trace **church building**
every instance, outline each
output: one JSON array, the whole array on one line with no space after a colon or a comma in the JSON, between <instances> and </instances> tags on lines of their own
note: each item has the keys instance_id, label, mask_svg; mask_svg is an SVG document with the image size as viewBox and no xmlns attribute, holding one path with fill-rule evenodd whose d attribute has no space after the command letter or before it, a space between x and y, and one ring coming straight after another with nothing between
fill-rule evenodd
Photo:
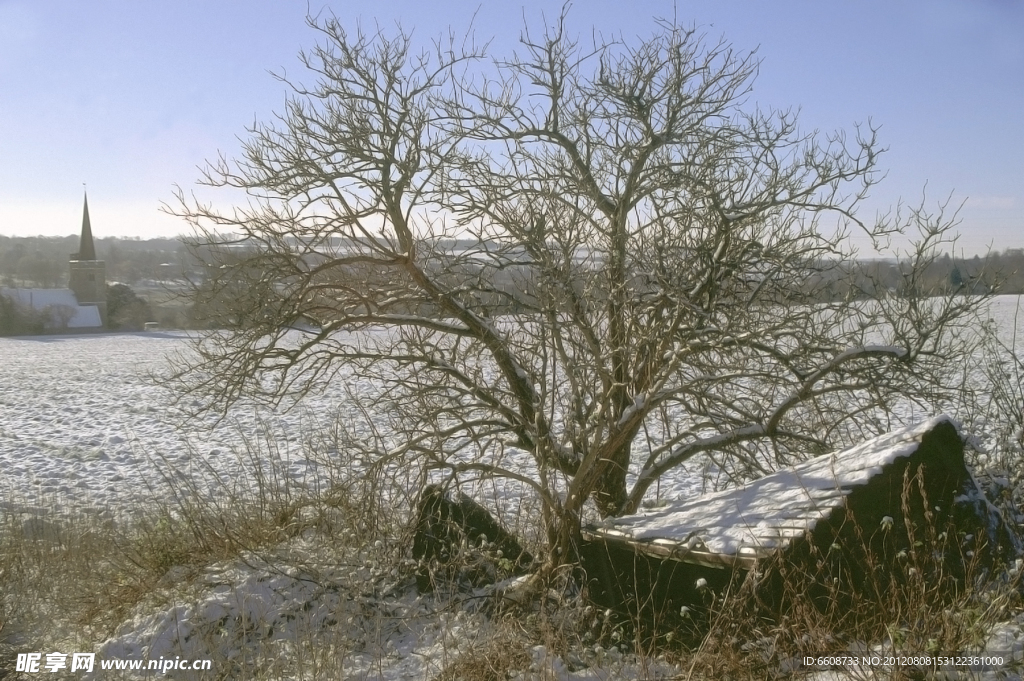
<instances>
[{"instance_id":1,"label":"church building","mask_svg":"<svg viewBox=\"0 0 1024 681\"><path fill-rule=\"evenodd\" d=\"M82 226L78 253L71 254L69 265L69 286L65 289L13 288L0 288L0 294L22 307L44 312L48 318L44 329L49 332L100 330L106 326L107 312L105 262L97 259L89 215L87 196L84 201Z\"/></svg>"}]
</instances>

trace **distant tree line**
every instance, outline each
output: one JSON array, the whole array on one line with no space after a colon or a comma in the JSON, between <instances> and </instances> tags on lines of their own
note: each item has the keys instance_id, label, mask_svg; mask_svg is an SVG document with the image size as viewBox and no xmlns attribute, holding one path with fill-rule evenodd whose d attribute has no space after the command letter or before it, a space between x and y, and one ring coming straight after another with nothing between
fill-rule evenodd
<instances>
[{"instance_id":1,"label":"distant tree line","mask_svg":"<svg viewBox=\"0 0 1024 681\"><path fill-rule=\"evenodd\" d=\"M852 262L845 268L823 268L822 279L805 281L805 286L818 288L831 298L858 296L870 297L886 291L907 292L910 286L916 294L935 295L952 292L972 295L993 293L1006 294L1024 294L1024 249L1007 249L1001 252L992 252L983 257L955 258L945 253L921 270L912 272L908 263L889 260L863 260Z\"/></svg>"},{"instance_id":2,"label":"distant tree line","mask_svg":"<svg viewBox=\"0 0 1024 681\"><path fill-rule=\"evenodd\" d=\"M67 286L69 256L78 250L78 236L56 237L9 237L0 235L0 285L10 287L58 288ZM107 280L133 286L145 281L163 281L181 279L186 262L186 252L181 240L166 238L144 240L136 239L107 238L96 240L97 257L106 262Z\"/></svg>"},{"instance_id":3,"label":"distant tree line","mask_svg":"<svg viewBox=\"0 0 1024 681\"><path fill-rule=\"evenodd\" d=\"M181 240L166 238L144 240L132 238L109 238L96 240L97 258L106 261L107 282L126 284L133 287L146 282L178 281L186 277L191 280L203 276L196 260ZM1011 248L968 258L943 255L927 271L924 278L917 283L929 290L961 289L966 293L978 293L996 289L1005 294L1024 294L1024 248ZM78 248L78 237L9 237L0 235L0 285L8 287L58 288L67 286L69 255ZM863 260L850 264L851 270L859 270L863 276L837 281L834 289L838 295L848 293L841 287L885 285L895 290L903 285L904 269L899 263L889 260Z\"/></svg>"},{"instance_id":4,"label":"distant tree line","mask_svg":"<svg viewBox=\"0 0 1024 681\"><path fill-rule=\"evenodd\" d=\"M163 327L177 328L190 326L189 303L182 302L164 288L172 288L186 276L188 257L183 243L177 239L106 238L96 240L97 257L105 261L108 286L108 304L107 327L113 330L141 330L147 321L156 321ZM70 254L78 250L79 236L53 237L10 237L0 235L0 288L65 288L68 284ZM42 334L61 328L59 311L29 309L6 297L0 297L0 336Z\"/></svg>"},{"instance_id":5,"label":"distant tree line","mask_svg":"<svg viewBox=\"0 0 1024 681\"><path fill-rule=\"evenodd\" d=\"M110 238L97 240L97 256L106 262L108 289L108 328L129 330L142 329L146 321L158 321L163 327L200 328L231 326L240 322L222 314L224 291L207 291L200 285L189 300L162 293L158 302L137 294L138 290L160 288L160 282L199 281L207 277L200 263L205 260L204 254L191 252L180 239L130 239ZM968 294L986 293L994 290L1010 294L1024 294L1024 247L967 258L943 255L922 272L916 272L912 285L924 293L958 291ZM0 287L60 288L67 286L69 255L78 248L78 237L0 237ZM877 295L879 287L895 291L906 291L908 268L893 260L863 260L850 263L847 271L823 266L821 279L804 281L804 285L821 296L840 298L861 292L866 296ZM0 336L44 333L52 313L21 308L6 297L0 300ZM388 286L379 281L381 274L353 268L333 273L372 294L372 289ZM497 291L513 283L511 279L530 278L530 273L522 268L512 268L494 275L511 281L491 281ZM240 261L246 257L244 246L233 255ZM480 274L467 271L462 276L475 279ZM253 290L244 286L236 295L245 295ZM457 251L466 244L452 243L452 249ZM258 280L261 272L250 272Z\"/></svg>"},{"instance_id":6,"label":"distant tree line","mask_svg":"<svg viewBox=\"0 0 1024 681\"><path fill-rule=\"evenodd\" d=\"M50 314L48 310L38 310L21 305L11 298L0 293L0 337L27 335L38 335L46 332L46 326L50 319Z\"/></svg>"}]
</instances>

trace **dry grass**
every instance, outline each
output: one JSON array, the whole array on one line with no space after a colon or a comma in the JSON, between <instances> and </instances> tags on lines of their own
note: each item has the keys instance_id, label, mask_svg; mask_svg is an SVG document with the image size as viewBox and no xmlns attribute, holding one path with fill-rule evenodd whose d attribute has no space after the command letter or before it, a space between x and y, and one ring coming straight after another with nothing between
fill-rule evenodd
<instances>
[{"instance_id":1,"label":"dry grass","mask_svg":"<svg viewBox=\"0 0 1024 681\"><path fill-rule=\"evenodd\" d=\"M897 544L897 533L886 528L854 528L860 547L840 559L829 549L809 548L809 560L798 563L776 560L760 565L758 579L748 579L734 594L715 601L710 630L697 649L684 655L689 672L684 678L766 679L787 677L802 656L852 653L874 647L898 656L983 651L991 627L1021 614L1024 588L1020 571L1010 574L999 566L987 567L983 562L984 549L965 550L963 532L928 525L915 525L908 519L903 543L881 552L877 534L884 534L882 543ZM919 669L864 669L857 678L921 678ZM1005 669L1019 673L1024 668L1019 664ZM894 556L892 563L880 555Z\"/></svg>"},{"instance_id":2,"label":"dry grass","mask_svg":"<svg viewBox=\"0 0 1024 681\"><path fill-rule=\"evenodd\" d=\"M13 669L13 654L27 650L92 649L133 614L179 603L197 603L212 566L241 563L269 574L295 574L332 598L326 622L349 622L347 629L336 626L296 626L293 641L277 641L259 622L242 621L201 629L206 651L233 637L245 643L247 654L233 659L215 658L213 678L345 678L356 655L374 654L383 666L388 638L403 627L468 612L480 624L470 645L455 643L429 674L435 680L496 681L524 672L535 678L558 678L536 663L537 651L561 659L568 670L599 666L613 674L627 668L632 678L663 678L669 662L685 678L767 679L784 677L794 657L810 652L840 652L860 643L889 645L894 652L958 651L976 649L992 625L1021 613L1021 578L1006 579L973 561L963 575L950 571L944 557L960 544L954 534L924 527L920 545L909 545L893 579L890 566L868 565L869 587L851 591L842 583L829 581L830 570L797 570L783 563L772 568L780 590L770 602L749 588L713 595L711 630L696 647L686 648L670 635L651 636L638 622L627 622L588 603L576 580L565 574L560 584L533 585L511 598L498 593L481 595L452 584L441 584L420 612L409 613L388 602L386 592L411 588L416 567L408 558L406 511L380 493L380 480L347 478L339 471L314 490L294 488L276 465L284 458L257 443L239 453L251 463L255 484L209 497L188 484L177 483L177 500L168 506L113 519L85 513L59 513L54 504L34 501L35 513L0 513L0 669ZM302 538L313 538L322 550L312 558L287 549Z\"/></svg>"},{"instance_id":3,"label":"dry grass","mask_svg":"<svg viewBox=\"0 0 1024 681\"><path fill-rule=\"evenodd\" d=\"M282 473L288 463L282 453L262 442L248 442L237 454L252 472L245 485L225 486L208 495L189 479L168 475L165 481L174 492L172 503L158 507L129 509L114 518L69 509L53 499L20 499L7 492L0 515L0 678L13 667L17 651L92 650L96 643L110 636L135 612L158 609L187 596L185 592L210 566L234 561L275 571L305 568L301 558L281 553L281 547L303 534L312 533L339 554L361 555L360 562L367 562L364 549L390 528L384 524L391 521L364 497L365 480L333 478L312 491L291 485ZM317 639L317 646L296 640L294 649L301 667L332 669L336 658L326 664L322 659L329 642ZM376 561L397 562L398 548L379 546L373 553ZM167 470L156 460L156 470Z\"/></svg>"},{"instance_id":4,"label":"dry grass","mask_svg":"<svg viewBox=\"0 0 1024 681\"><path fill-rule=\"evenodd\" d=\"M469 652L458 655L437 675L430 681L505 681L511 678L514 672L527 669L531 661L529 651L534 643L516 623L506 621L498 625L492 634L479 646Z\"/></svg>"}]
</instances>

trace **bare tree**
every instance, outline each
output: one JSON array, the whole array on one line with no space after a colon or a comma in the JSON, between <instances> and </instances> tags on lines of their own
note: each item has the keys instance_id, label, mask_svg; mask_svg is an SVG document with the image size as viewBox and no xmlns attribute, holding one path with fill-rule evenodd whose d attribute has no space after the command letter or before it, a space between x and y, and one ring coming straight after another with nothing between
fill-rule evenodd
<instances>
[{"instance_id":1,"label":"bare tree","mask_svg":"<svg viewBox=\"0 0 1024 681\"><path fill-rule=\"evenodd\" d=\"M208 275L201 288L229 329L199 341L197 361L180 372L192 391L207 390L222 405L243 397L276 401L335 380L343 367L377 386L369 408L388 414L390 439L379 457L517 480L540 496L554 565L568 558L588 499L603 516L635 511L658 477L700 455L710 456L728 476L746 477L886 428L899 399L930 405L950 396L948 367L978 298L929 298L914 282L948 239L956 215L898 212L868 224L857 215L858 205L879 177L876 129L858 126L854 135L802 133L792 111L761 111L746 102L759 63L673 23L659 22L651 38L635 44L612 40L585 45L568 35L565 15L538 35L525 28L519 51L504 59L451 36L418 53L408 33L349 33L335 17L310 21L323 42L301 56L315 83L288 82L294 94L277 120L253 125L239 161L221 158L207 167L204 184L246 191L251 203L224 213L179 191L173 212L192 223ZM897 286L874 285L853 266L852 232L868 234L881 249L889 238L911 232L917 238Z\"/></svg>"}]
</instances>

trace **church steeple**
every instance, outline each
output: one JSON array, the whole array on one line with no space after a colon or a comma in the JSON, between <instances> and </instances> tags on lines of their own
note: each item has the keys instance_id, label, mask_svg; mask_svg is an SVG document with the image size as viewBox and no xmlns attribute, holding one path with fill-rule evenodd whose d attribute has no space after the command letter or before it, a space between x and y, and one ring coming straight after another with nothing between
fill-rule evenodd
<instances>
[{"instance_id":1,"label":"church steeple","mask_svg":"<svg viewBox=\"0 0 1024 681\"><path fill-rule=\"evenodd\" d=\"M96 255L92 233L88 207L88 203L87 194L85 194L84 201L82 225L79 251L74 259L82 261L92 261L96 260Z\"/></svg>"},{"instance_id":2,"label":"church steeple","mask_svg":"<svg viewBox=\"0 0 1024 681\"><path fill-rule=\"evenodd\" d=\"M106 325L106 295L105 262L97 259L91 225L86 194L84 202L79 251L71 255L70 260L69 287L74 294L79 305L94 305L98 308L102 322Z\"/></svg>"}]
</instances>

